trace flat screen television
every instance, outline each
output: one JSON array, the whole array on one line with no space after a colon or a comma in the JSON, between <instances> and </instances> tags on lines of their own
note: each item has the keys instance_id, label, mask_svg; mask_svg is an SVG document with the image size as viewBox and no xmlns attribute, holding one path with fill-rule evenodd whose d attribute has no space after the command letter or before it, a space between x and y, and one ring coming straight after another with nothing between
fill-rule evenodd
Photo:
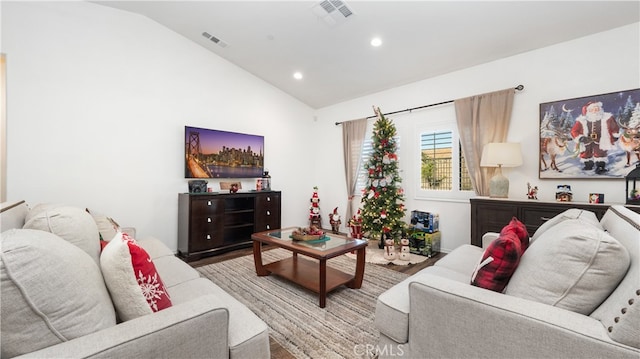
<instances>
[{"instance_id":1,"label":"flat screen television","mask_svg":"<svg viewBox=\"0 0 640 359\"><path fill-rule=\"evenodd\" d=\"M185 178L256 178L262 176L264 169L264 136L239 133L194 127L185 126Z\"/></svg>"}]
</instances>

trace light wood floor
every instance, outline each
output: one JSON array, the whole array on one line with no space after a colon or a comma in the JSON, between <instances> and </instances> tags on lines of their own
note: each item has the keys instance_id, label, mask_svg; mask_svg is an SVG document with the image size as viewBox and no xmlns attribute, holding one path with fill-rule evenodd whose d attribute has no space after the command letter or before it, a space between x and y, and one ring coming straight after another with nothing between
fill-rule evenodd
<instances>
[{"instance_id":1,"label":"light wood floor","mask_svg":"<svg viewBox=\"0 0 640 359\"><path fill-rule=\"evenodd\" d=\"M239 249L229 252L205 258L195 261L189 262L190 266L197 267L220 262L239 257L252 254L252 248ZM390 264L383 267L411 275L421 270L434 264L446 254L440 253L422 263L414 264L403 266ZM270 339L271 359L296 359L285 348L272 339ZM263 250L273 249L266 245Z\"/></svg>"}]
</instances>

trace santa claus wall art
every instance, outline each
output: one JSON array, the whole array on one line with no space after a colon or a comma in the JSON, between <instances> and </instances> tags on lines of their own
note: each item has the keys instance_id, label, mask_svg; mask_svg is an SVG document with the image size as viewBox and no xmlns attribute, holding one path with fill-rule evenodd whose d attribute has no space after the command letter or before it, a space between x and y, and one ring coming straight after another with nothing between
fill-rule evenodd
<instances>
[{"instance_id":1,"label":"santa claus wall art","mask_svg":"<svg viewBox=\"0 0 640 359\"><path fill-rule=\"evenodd\" d=\"M539 178L589 178L593 179L614 178L622 178L640 162L640 89L629 90L544 103L540 104L540 155Z\"/></svg>"}]
</instances>

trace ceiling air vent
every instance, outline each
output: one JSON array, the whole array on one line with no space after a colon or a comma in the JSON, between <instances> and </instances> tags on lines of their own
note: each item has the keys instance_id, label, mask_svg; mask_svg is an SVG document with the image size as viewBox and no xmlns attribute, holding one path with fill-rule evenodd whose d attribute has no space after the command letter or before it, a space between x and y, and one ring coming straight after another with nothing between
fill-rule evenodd
<instances>
[{"instance_id":1,"label":"ceiling air vent","mask_svg":"<svg viewBox=\"0 0 640 359\"><path fill-rule=\"evenodd\" d=\"M203 31L202 36L217 44L221 47L223 47L223 48L228 46L228 43L227 43L216 37L206 32L204 32Z\"/></svg>"},{"instance_id":2,"label":"ceiling air vent","mask_svg":"<svg viewBox=\"0 0 640 359\"><path fill-rule=\"evenodd\" d=\"M312 11L320 18L326 23L331 26L339 24L347 20L350 16L354 15L353 11L350 9L344 1L336 0L325 0L317 4L312 7Z\"/></svg>"}]
</instances>

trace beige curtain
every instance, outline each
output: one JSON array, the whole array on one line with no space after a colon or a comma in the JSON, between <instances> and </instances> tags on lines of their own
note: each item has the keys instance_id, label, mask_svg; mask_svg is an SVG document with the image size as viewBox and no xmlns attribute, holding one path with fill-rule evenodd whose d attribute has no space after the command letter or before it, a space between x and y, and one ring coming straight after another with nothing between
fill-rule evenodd
<instances>
[{"instance_id":1,"label":"beige curtain","mask_svg":"<svg viewBox=\"0 0 640 359\"><path fill-rule=\"evenodd\" d=\"M348 197L348 202L345 217L347 221L351 218L354 212L352 203L355 195L358 171L359 171L359 166L363 144L365 138L367 125L367 118L362 119L342 122L344 165L346 182Z\"/></svg>"},{"instance_id":2,"label":"beige curtain","mask_svg":"<svg viewBox=\"0 0 640 359\"><path fill-rule=\"evenodd\" d=\"M495 172L495 168L481 168L480 164L482 151L485 144L493 142L506 142L506 138L511 116L514 94L514 88L459 99L454 101L456 112L457 125L463 153L475 192L481 196L487 196L489 192L489 180Z\"/></svg>"}]
</instances>

